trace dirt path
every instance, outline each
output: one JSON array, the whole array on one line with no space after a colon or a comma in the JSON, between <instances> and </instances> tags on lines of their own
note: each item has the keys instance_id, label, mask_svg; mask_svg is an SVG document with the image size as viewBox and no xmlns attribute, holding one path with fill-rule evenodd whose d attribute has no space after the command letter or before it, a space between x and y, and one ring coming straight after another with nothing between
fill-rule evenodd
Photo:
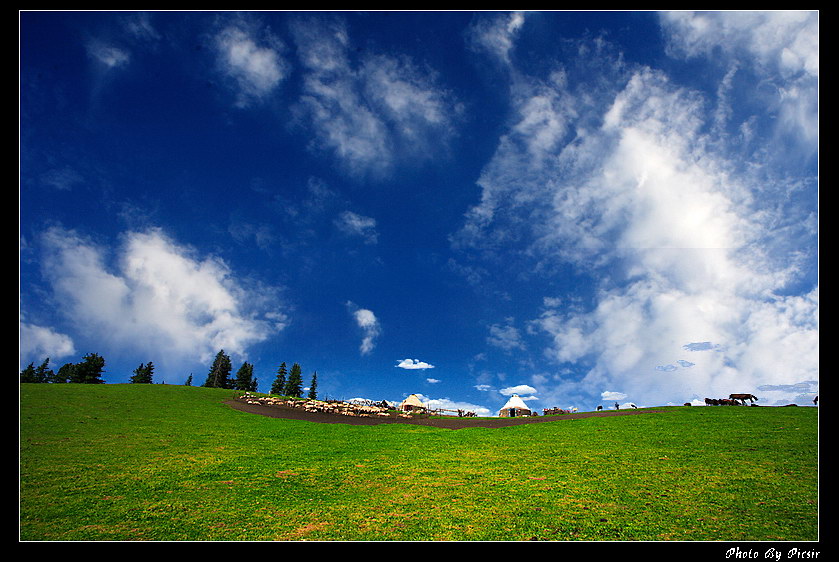
<instances>
[{"instance_id":1,"label":"dirt path","mask_svg":"<svg viewBox=\"0 0 839 562\"><path fill-rule=\"evenodd\" d=\"M657 410L631 410L584 412L554 416L544 416L509 418L462 418L458 417L444 418L419 418L415 419L395 418L386 419L380 418L351 416L313 412L308 412L298 408L252 404L233 399L224 403L239 411L277 418L298 420L322 423L341 423L351 425L375 425L387 423L396 423L431 426L440 428L459 429L479 427L490 428L506 427L532 423L550 422L597 417L621 416L654 412Z\"/></svg>"}]
</instances>

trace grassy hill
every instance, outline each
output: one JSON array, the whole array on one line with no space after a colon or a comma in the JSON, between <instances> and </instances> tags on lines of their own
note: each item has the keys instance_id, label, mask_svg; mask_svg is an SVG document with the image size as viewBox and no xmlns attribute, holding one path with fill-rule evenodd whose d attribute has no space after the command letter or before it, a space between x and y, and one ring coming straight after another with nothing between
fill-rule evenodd
<instances>
[{"instance_id":1,"label":"grassy hill","mask_svg":"<svg viewBox=\"0 0 839 562\"><path fill-rule=\"evenodd\" d=\"M818 408L673 407L641 415L561 421L505 428L452 430L410 425L355 426L274 419L236 411L222 404L234 391L166 385L107 385L21 384L20 389L20 538L25 541L190 540L335 540L358 541L420 540L697 541L809 541L818 539Z\"/></svg>"}]
</instances>

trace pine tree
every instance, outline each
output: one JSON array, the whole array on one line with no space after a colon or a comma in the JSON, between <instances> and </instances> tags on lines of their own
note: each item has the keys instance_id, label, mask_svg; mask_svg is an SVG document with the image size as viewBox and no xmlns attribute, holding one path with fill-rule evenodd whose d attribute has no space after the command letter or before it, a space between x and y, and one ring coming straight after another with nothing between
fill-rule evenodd
<instances>
[{"instance_id":1,"label":"pine tree","mask_svg":"<svg viewBox=\"0 0 839 562\"><path fill-rule=\"evenodd\" d=\"M101 377L105 364L105 359L95 353L90 353L84 357L81 363L75 364L70 375L69 382L73 383L90 384L103 384L104 382Z\"/></svg>"},{"instance_id":2,"label":"pine tree","mask_svg":"<svg viewBox=\"0 0 839 562\"><path fill-rule=\"evenodd\" d=\"M153 380L153 373L154 367L151 361L147 364L141 364L138 368L134 370L134 374L130 380L131 383L152 384Z\"/></svg>"},{"instance_id":3,"label":"pine tree","mask_svg":"<svg viewBox=\"0 0 839 562\"><path fill-rule=\"evenodd\" d=\"M291 397L300 397L302 392L302 383L301 368L299 364L295 363L292 367L285 388L284 395Z\"/></svg>"},{"instance_id":4,"label":"pine tree","mask_svg":"<svg viewBox=\"0 0 839 562\"><path fill-rule=\"evenodd\" d=\"M224 353L222 348L217 354L203 387L231 388L230 374L232 367L230 357Z\"/></svg>"},{"instance_id":5,"label":"pine tree","mask_svg":"<svg viewBox=\"0 0 839 562\"><path fill-rule=\"evenodd\" d=\"M35 372L34 362L31 362L26 368L21 371L20 376L20 383L33 383L37 382Z\"/></svg>"},{"instance_id":6,"label":"pine tree","mask_svg":"<svg viewBox=\"0 0 839 562\"><path fill-rule=\"evenodd\" d=\"M185 386L192 386L192 381L193 377L191 373L190 374L186 380L185 382Z\"/></svg>"},{"instance_id":7,"label":"pine tree","mask_svg":"<svg viewBox=\"0 0 839 562\"><path fill-rule=\"evenodd\" d=\"M43 383L47 383L51 381L54 377L54 373L48 366L50 359L46 358L44 362L35 369L36 382Z\"/></svg>"},{"instance_id":8,"label":"pine tree","mask_svg":"<svg viewBox=\"0 0 839 562\"><path fill-rule=\"evenodd\" d=\"M58 383L66 383L71 382L76 366L72 363L66 363L58 370L53 381L53 382Z\"/></svg>"},{"instance_id":9,"label":"pine tree","mask_svg":"<svg viewBox=\"0 0 839 562\"><path fill-rule=\"evenodd\" d=\"M50 359L48 358L37 367L34 367L34 362L29 364L20 374L20 382L25 383L46 383L50 382L55 378L55 374L48 366Z\"/></svg>"},{"instance_id":10,"label":"pine tree","mask_svg":"<svg viewBox=\"0 0 839 562\"><path fill-rule=\"evenodd\" d=\"M317 400L317 375L316 370L313 374L308 394L308 398L313 400Z\"/></svg>"},{"instance_id":11,"label":"pine tree","mask_svg":"<svg viewBox=\"0 0 839 562\"><path fill-rule=\"evenodd\" d=\"M237 372L234 387L236 390L247 391L253 391L253 365L247 362L244 362Z\"/></svg>"},{"instance_id":12,"label":"pine tree","mask_svg":"<svg viewBox=\"0 0 839 562\"><path fill-rule=\"evenodd\" d=\"M271 388L270 393L271 394L283 395L285 390L287 373L287 369L284 361L279 367L277 376L274 381Z\"/></svg>"}]
</instances>

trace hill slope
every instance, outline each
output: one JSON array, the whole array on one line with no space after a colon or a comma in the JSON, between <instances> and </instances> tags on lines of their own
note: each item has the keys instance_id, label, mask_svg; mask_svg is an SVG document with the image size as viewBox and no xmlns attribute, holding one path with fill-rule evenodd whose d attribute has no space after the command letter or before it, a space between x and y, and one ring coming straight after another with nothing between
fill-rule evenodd
<instances>
[{"instance_id":1,"label":"hill slope","mask_svg":"<svg viewBox=\"0 0 839 562\"><path fill-rule=\"evenodd\" d=\"M406 424L359 426L278 419L238 411L224 404L234 392L215 389L161 385L32 385L20 385L20 535L23 540L505 540L682 541L818 540L818 409L812 408L683 407L658 409L655 414L580 419L493 429L477 428L458 431Z\"/></svg>"}]
</instances>

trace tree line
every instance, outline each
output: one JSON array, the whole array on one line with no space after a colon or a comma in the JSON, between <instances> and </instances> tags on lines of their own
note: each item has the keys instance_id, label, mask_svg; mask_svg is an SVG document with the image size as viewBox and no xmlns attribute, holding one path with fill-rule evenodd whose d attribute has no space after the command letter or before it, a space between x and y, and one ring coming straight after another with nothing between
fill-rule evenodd
<instances>
[{"instance_id":1,"label":"tree line","mask_svg":"<svg viewBox=\"0 0 839 562\"><path fill-rule=\"evenodd\" d=\"M50 358L46 358L37 368L33 362L20 372L20 383L65 383L104 384L103 376L105 361L103 357L95 353L89 353L78 363L66 363L56 371L49 367ZM203 386L253 392L257 391L258 381L253 374L253 365L245 360L234 377L232 373L232 364L229 356L222 349L216 355ZM302 368L295 362L289 372L284 361L278 369L276 377L269 393L298 398L302 396L303 391ZM133 372L129 382L136 384L153 384L154 366L152 362L140 364ZM313 372L307 398L317 399L317 373ZM192 386L192 373L185 382L186 386Z\"/></svg>"},{"instance_id":2,"label":"tree line","mask_svg":"<svg viewBox=\"0 0 839 562\"><path fill-rule=\"evenodd\" d=\"M232 366L229 356L221 349L216 356L203 386L208 387L231 388L231 389L254 392L257 388L257 380L253 375L253 365L245 361L238 371L235 378L231 378ZM277 374L271 386L270 393L285 396L299 398L303 393L302 369L298 363L294 363L289 371L284 361L278 368ZM307 397L311 399L317 399L317 372L313 372Z\"/></svg>"},{"instance_id":3,"label":"tree line","mask_svg":"<svg viewBox=\"0 0 839 562\"><path fill-rule=\"evenodd\" d=\"M32 362L20 372L20 381L24 383L68 383L101 384L105 382L102 378L105 362L104 358L94 352L85 356L80 363L67 363L61 366L56 372L49 367L50 358L46 358L37 368Z\"/></svg>"}]
</instances>

